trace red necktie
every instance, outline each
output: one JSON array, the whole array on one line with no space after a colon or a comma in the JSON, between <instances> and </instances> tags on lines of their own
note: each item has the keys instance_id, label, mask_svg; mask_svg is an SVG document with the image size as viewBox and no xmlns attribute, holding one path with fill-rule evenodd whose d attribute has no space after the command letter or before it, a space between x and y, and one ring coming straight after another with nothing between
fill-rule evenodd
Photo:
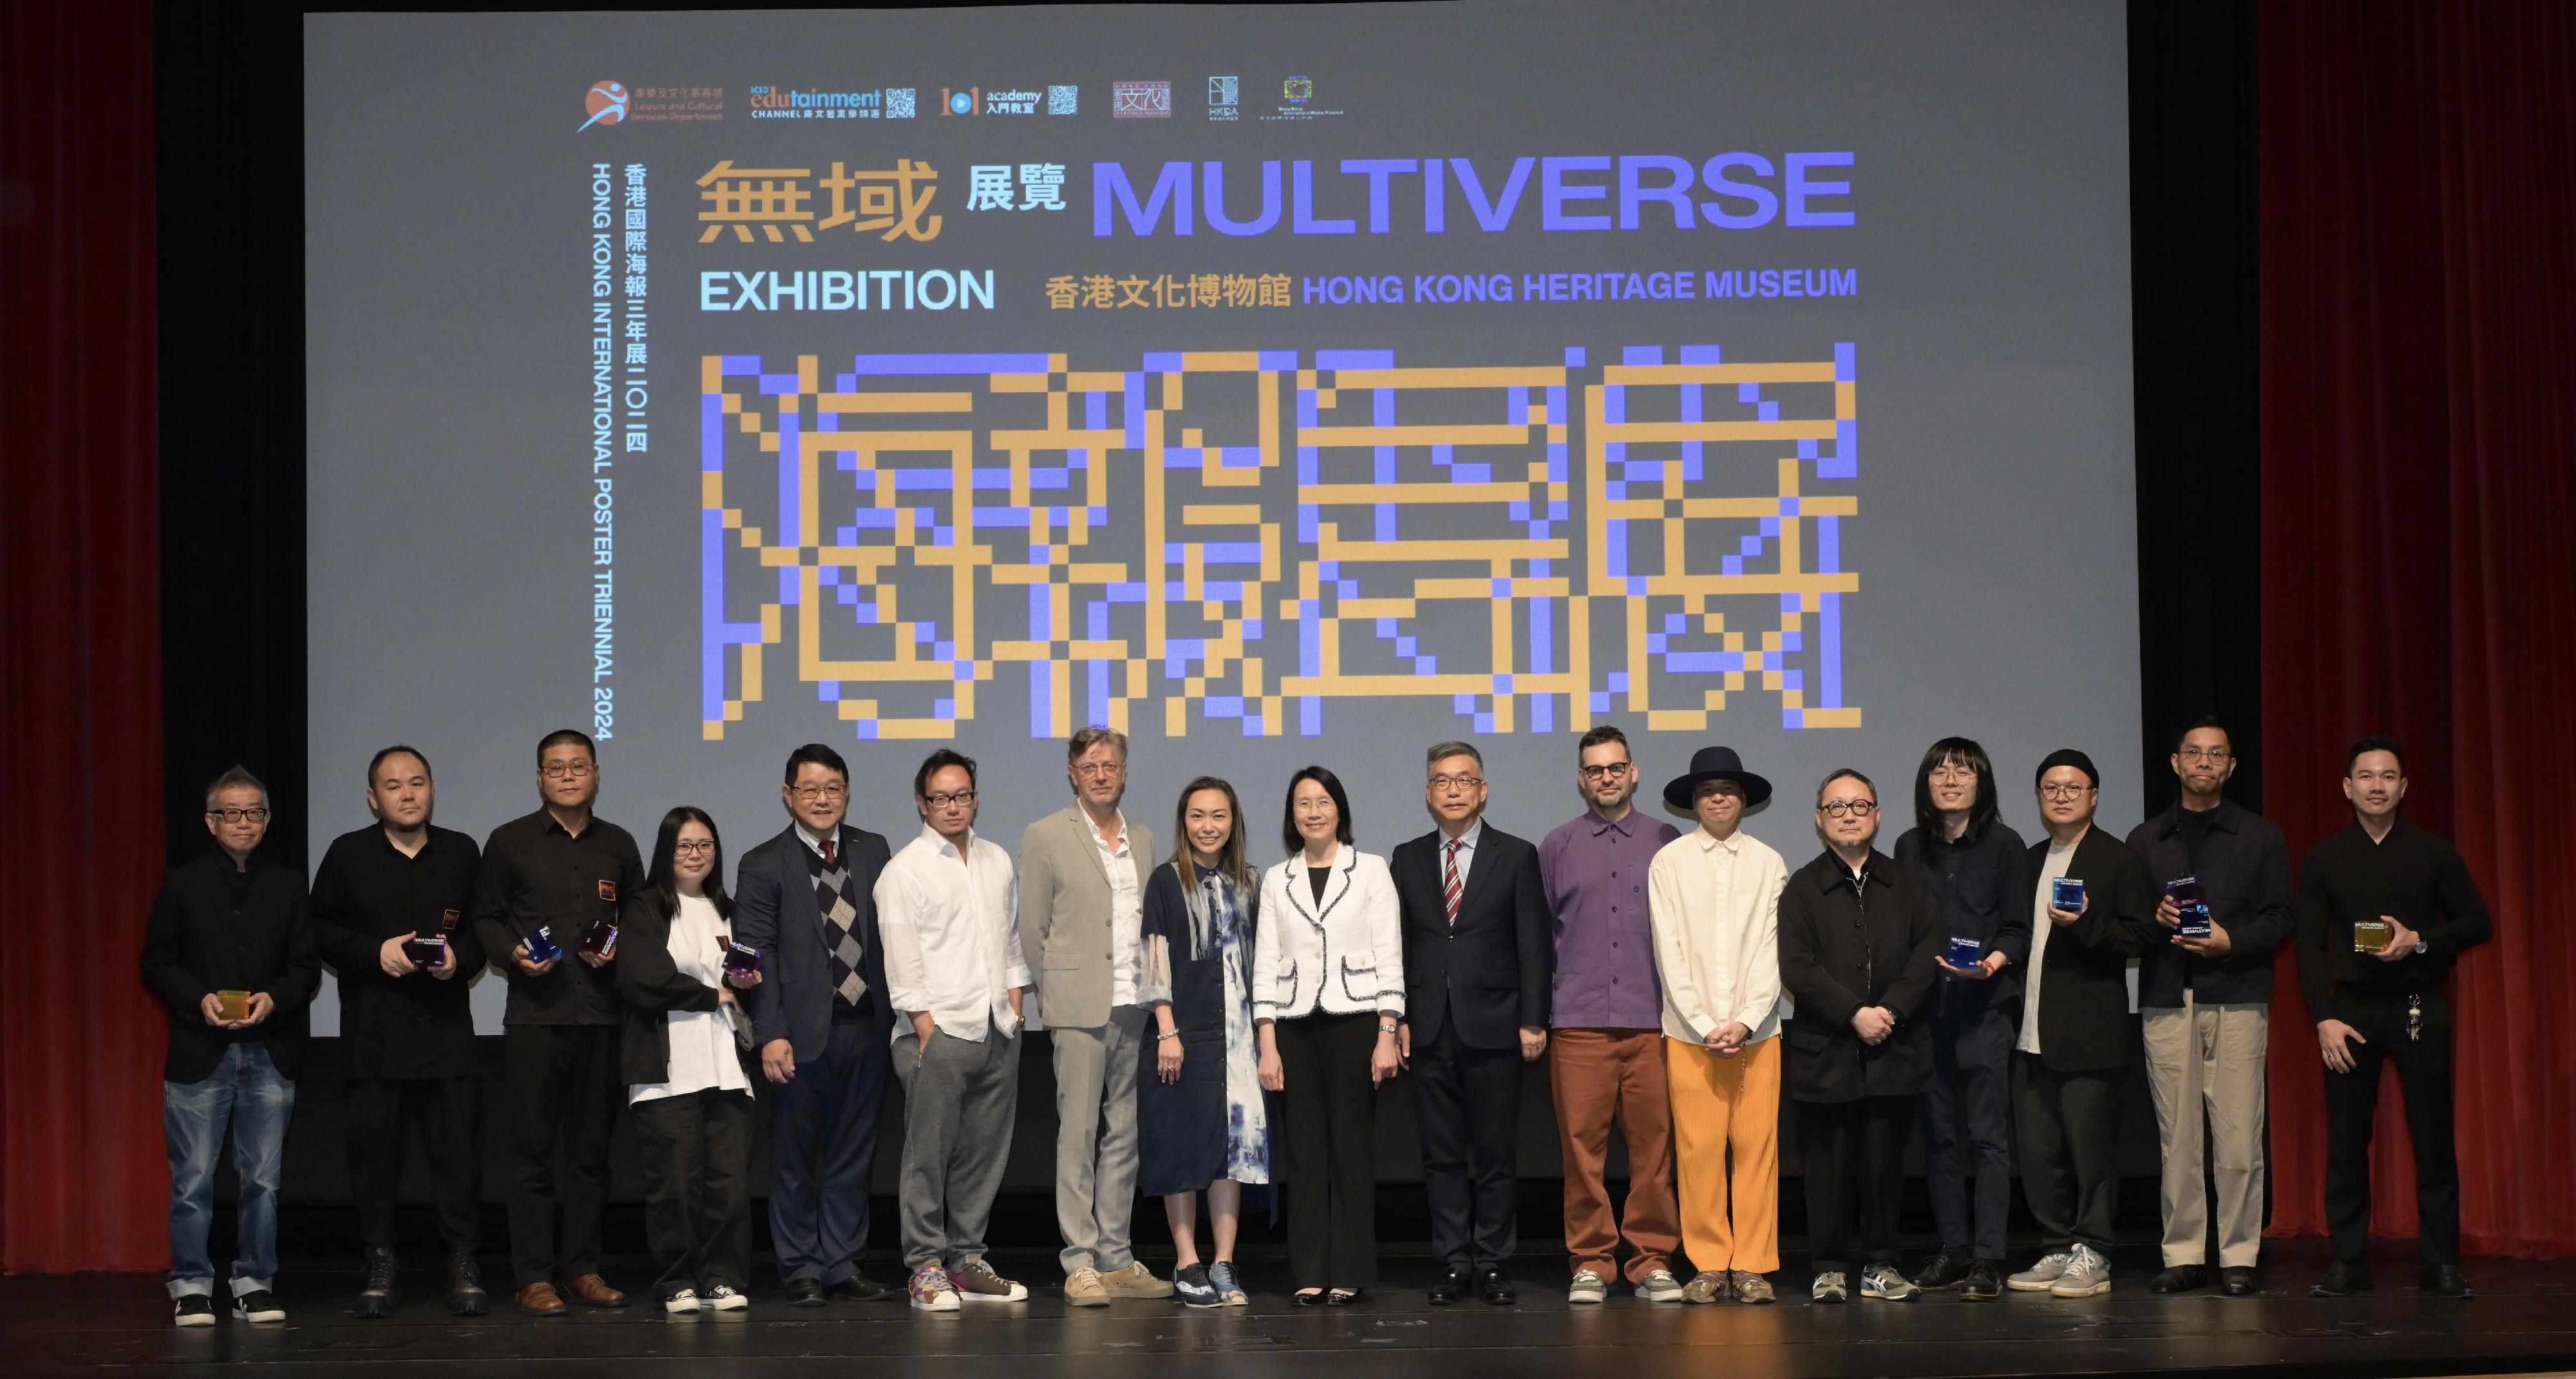
<instances>
[{"instance_id":1,"label":"red necktie","mask_svg":"<svg viewBox=\"0 0 2576 1379\"><path fill-rule=\"evenodd\" d=\"M1448 925L1454 928L1459 912L1462 895L1462 887L1457 868L1457 852L1462 845L1459 840L1450 840L1446 845L1444 885L1444 902Z\"/></svg>"}]
</instances>

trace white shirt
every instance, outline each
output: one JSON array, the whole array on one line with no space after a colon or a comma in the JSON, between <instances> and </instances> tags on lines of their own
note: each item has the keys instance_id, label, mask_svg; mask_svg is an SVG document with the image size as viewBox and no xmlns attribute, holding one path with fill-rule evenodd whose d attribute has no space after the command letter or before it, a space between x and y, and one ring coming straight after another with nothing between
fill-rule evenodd
<instances>
[{"instance_id":1,"label":"white shirt","mask_svg":"<svg viewBox=\"0 0 2576 1379\"><path fill-rule=\"evenodd\" d=\"M1465 833L1456 840L1455 863L1461 886L1462 900L1482 835L1483 823L1480 814ZM1444 832L1438 839L1439 851L1434 854L1440 882L1445 888L1445 872L1449 862L1451 841Z\"/></svg>"},{"instance_id":2,"label":"white shirt","mask_svg":"<svg viewBox=\"0 0 2576 1379\"><path fill-rule=\"evenodd\" d=\"M1730 1022L1746 1026L1748 1045L1777 1036L1785 1002L1777 951L1778 907L1789 874L1778 852L1740 830L1721 842L1701 827L1658 849L1648 869L1650 916L1662 988L1664 1034L1677 1041L1700 1045Z\"/></svg>"},{"instance_id":3,"label":"white shirt","mask_svg":"<svg viewBox=\"0 0 2576 1379\"><path fill-rule=\"evenodd\" d=\"M2042 959L2051 934L2058 926L2049 916L2054 881L2066 874L2076 847L2072 844L2062 845L2052 841L2048 847L2033 899L2033 931L2028 960L2021 1028L2016 1047L2021 1052L2036 1054L2042 1053L2038 1015L2043 981Z\"/></svg>"},{"instance_id":4,"label":"white shirt","mask_svg":"<svg viewBox=\"0 0 2576 1379\"><path fill-rule=\"evenodd\" d=\"M1142 953L1141 889L1138 885L1127 826L1122 813L1117 817L1118 841L1114 847L1104 840L1087 814L1081 815L1083 824L1099 854L1106 873L1112 897L1111 922L1113 968L1111 1001L1112 1007L1140 1005Z\"/></svg>"},{"instance_id":5,"label":"white shirt","mask_svg":"<svg viewBox=\"0 0 2576 1379\"><path fill-rule=\"evenodd\" d=\"M713 1089L752 1092L741 1063L728 1014L720 1008L709 1011L669 1011L665 1015L669 1049L665 1083L631 1086L630 1104ZM679 973L720 989L723 978L721 938L731 940L731 926L705 897L682 895L670 926L667 948Z\"/></svg>"},{"instance_id":6,"label":"white shirt","mask_svg":"<svg viewBox=\"0 0 2576 1379\"><path fill-rule=\"evenodd\" d=\"M926 824L919 835L892 856L873 888L891 1008L899 1014L893 1034L898 1038L911 1033L909 1015L929 1012L938 1030L972 1042L982 1042L988 1029L998 1028L1007 1039L1020 1029L1007 993L1033 984L1018 939L1014 867L1004 849L970 832L965 853Z\"/></svg>"}]
</instances>

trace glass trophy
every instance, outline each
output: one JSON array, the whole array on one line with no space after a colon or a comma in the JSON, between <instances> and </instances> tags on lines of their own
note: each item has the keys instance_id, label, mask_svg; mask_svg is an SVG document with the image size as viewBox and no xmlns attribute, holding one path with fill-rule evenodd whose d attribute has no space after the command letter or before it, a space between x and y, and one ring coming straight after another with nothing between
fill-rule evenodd
<instances>
[{"instance_id":1,"label":"glass trophy","mask_svg":"<svg viewBox=\"0 0 2576 1379\"><path fill-rule=\"evenodd\" d=\"M2051 905L2055 910L2072 913L2081 912L2085 902L2085 883L2079 878L2059 877L2053 881Z\"/></svg>"},{"instance_id":2,"label":"glass trophy","mask_svg":"<svg viewBox=\"0 0 2576 1379\"><path fill-rule=\"evenodd\" d=\"M425 970L439 967L448 960L449 943L444 934L416 935L406 938L402 944L403 954L417 967Z\"/></svg>"},{"instance_id":3,"label":"glass trophy","mask_svg":"<svg viewBox=\"0 0 2576 1379\"><path fill-rule=\"evenodd\" d=\"M2394 926L2384 917L2375 917L2370 919L2356 920L2352 926L2355 952L2376 954L2385 949L2394 937Z\"/></svg>"},{"instance_id":4,"label":"glass trophy","mask_svg":"<svg viewBox=\"0 0 2576 1379\"><path fill-rule=\"evenodd\" d=\"M586 923L578 937L577 944L580 951L590 956L605 959L612 955L619 929L614 921L603 917Z\"/></svg>"},{"instance_id":5,"label":"glass trophy","mask_svg":"<svg viewBox=\"0 0 2576 1379\"><path fill-rule=\"evenodd\" d=\"M2179 936L2200 939L2208 938L2211 933L2211 913L2203 886L2195 877L2183 877L2168 883L2165 891L2181 915L2177 931Z\"/></svg>"},{"instance_id":6,"label":"glass trophy","mask_svg":"<svg viewBox=\"0 0 2576 1379\"><path fill-rule=\"evenodd\" d=\"M1982 943L1976 939L1954 935L1948 939L1946 961L1952 966L1962 968L1972 968L1981 963L1984 952Z\"/></svg>"},{"instance_id":7,"label":"glass trophy","mask_svg":"<svg viewBox=\"0 0 2576 1379\"><path fill-rule=\"evenodd\" d=\"M757 974L761 971L762 953L757 949L740 943L728 942L723 959L723 968L728 975L739 977L749 977Z\"/></svg>"},{"instance_id":8,"label":"glass trophy","mask_svg":"<svg viewBox=\"0 0 2576 1379\"><path fill-rule=\"evenodd\" d=\"M552 934L550 924L539 924L525 934L523 942L529 962L540 965L560 959L564 953Z\"/></svg>"},{"instance_id":9,"label":"glass trophy","mask_svg":"<svg viewBox=\"0 0 2576 1379\"><path fill-rule=\"evenodd\" d=\"M245 990L221 990L214 993L217 999L220 1018L226 1021L247 1021L250 1017L249 1005L251 993Z\"/></svg>"}]
</instances>

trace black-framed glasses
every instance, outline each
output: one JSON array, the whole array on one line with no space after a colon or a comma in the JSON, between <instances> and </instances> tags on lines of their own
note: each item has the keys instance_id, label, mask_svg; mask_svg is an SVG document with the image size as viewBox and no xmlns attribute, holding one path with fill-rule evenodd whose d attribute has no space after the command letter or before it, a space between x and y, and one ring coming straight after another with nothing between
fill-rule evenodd
<instances>
[{"instance_id":1,"label":"black-framed glasses","mask_svg":"<svg viewBox=\"0 0 2576 1379\"><path fill-rule=\"evenodd\" d=\"M1429 784L1434 791L1445 792L1455 790L1462 791L1471 790L1481 786L1485 783L1482 777L1467 775L1437 775L1430 778Z\"/></svg>"},{"instance_id":2,"label":"black-framed glasses","mask_svg":"<svg viewBox=\"0 0 2576 1379\"><path fill-rule=\"evenodd\" d=\"M1614 763L1586 765L1579 767L1579 775L1584 781L1595 781L1624 775L1634 770L1633 764L1629 762L1618 762Z\"/></svg>"},{"instance_id":3,"label":"black-framed glasses","mask_svg":"<svg viewBox=\"0 0 2576 1379\"><path fill-rule=\"evenodd\" d=\"M924 804L930 809L935 811L948 808L953 804L960 807L971 806L976 802L978 792L972 788L967 790L927 795L922 797Z\"/></svg>"},{"instance_id":4,"label":"black-framed glasses","mask_svg":"<svg viewBox=\"0 0 2576 1379\"><path fill-rule=\"evenodd\" d=\"M544 763L541 767L541 773L549 779L576 778L585 778L592 774L594 765L589 759L570 761L555 761Z\"/></svg>"},{"instance_id":5,"label":"black-framed glasses","mask_svg":"<svg viewBox=\"0 0 2576 1379\"><path fill-rule=\"evenodd\" d=\"M1877 802L1870 800L1838 800L1819 805L1820 812L1837 819L1848 817L1865 818L1877 809Z\"/></svg>"},{"instance_id":6,"label":"black-framed glasses","mask_svg":"<svg viewBox=\"0 0 2576 1379\"><path fill-rule=\"evenodd\" d=\"M2083 795L2092 791L2094 787L2087 785L2044 784L2040 788L2040 794L2049 800L2068 801L2080 799Z\"/></svg>"},{"instance_id":7,"label":"black-framed glasses","mask_svg":"<svg viewBox=\"0 0 2576 1379\"><path fill-rule=\"evenodd\" d=\"M234 824L245 822L265 822L271 815L271 811L266 807L232 808L210 809L206 811L207 817L219 819L223 822Z\"/></svg>"}]
</instances>

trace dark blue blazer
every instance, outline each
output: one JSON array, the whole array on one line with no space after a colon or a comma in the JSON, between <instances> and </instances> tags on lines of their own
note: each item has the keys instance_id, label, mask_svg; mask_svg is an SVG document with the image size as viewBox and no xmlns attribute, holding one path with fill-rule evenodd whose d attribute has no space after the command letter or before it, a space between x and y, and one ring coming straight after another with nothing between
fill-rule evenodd
<instances>
[{"instance_id":1,"label":"dark blue blazer","mask_svg":"<svg viewBox=\"0 0 2576 1379\"><path fill-rule=\"evenodd\" d=\"M737 867L734 925L736 939L764 954L763 981L739 996L753 1017L757 1045L788 1039L798 1061L818 1060L825 1054L832 1021L832 988L828 926L819 907L807 859L812 854L794 824L746 853ZM869 989L864 999L881 1040L890 1026L884 959L872 889L891 855L885 837L843 823L837 848L850 866L859 919L856 927L864 950L860 972Z\"/></svg>"}]
</instances>

